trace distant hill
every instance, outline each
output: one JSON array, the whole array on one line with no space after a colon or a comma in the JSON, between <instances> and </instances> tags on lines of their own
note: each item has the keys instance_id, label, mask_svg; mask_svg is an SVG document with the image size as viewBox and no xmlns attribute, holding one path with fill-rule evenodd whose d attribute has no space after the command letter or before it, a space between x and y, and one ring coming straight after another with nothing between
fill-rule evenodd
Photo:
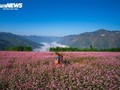
<instances>
[{"instance_id":1,"label":"distant hill","mask_svg":"<svg viewBox=\"0 0 120 90\"><path fill-rule=\"evenodd\" d=\"M0 50L2 50L9 46L23 46L25 45L33 47L31 48L36 48L41 46L43 45L38 43L45 42L49 42L47 43L55 42L65 45L73 47L83 48L87 48L91 45L95 48L100 49L113 48L120 47L120 31L110 31L102 29L101 29L93 32L87 32L76 35L70 35L62 37L58 37L44 36L38 36L34 35L28 36L22 36L16 35L9 33L1 32L0 35Z\"/></svg>"},{"instance_id":2,"label":"distant hill","mask_svg":"<svg viewBox=\"0 0 120 90\"><path fill-rule=\"evenodd\" d=\"M92 32L87 32L80 34L76 35L72 35L66 36L61 38L61 40L59 40L59 43L74 47L85 48L90 46L91 45L96 48L100 49L111 48L116 47L120 47L120 31L109 31L102 29Z\"/></svg>"},{"instance_id":3,"label":"distant hill","mask_svg":"<svg viewBox=\"0 0 120 90\"><path fill-rule=\"evenodd\" d=\"M42 46L42 44L37 43L27 39L21 36L17 35L15 35L11 33L0 32L0 50L4 50L6 48L10 46L32 46L30 47L34 48Z\"/></svg>"},{"instance_id":4,"label":"distant hill","mask_svg":"<svg viewBox=\"0 0 120 90\"><path fill-rule=\"evenodd\" d=\"M47 36L41 36L31 35L29 36L23 36L23 37L28 39L32 41L34 41L38 43L49 42L47 43L56 42L60 40L60 37Z\"/></svg>"}]
</instances>

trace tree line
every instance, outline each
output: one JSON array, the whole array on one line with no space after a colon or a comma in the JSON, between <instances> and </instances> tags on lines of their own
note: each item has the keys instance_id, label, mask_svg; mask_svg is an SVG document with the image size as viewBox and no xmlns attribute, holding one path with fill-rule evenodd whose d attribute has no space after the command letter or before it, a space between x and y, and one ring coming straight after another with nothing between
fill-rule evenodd
<instances>
[{"instance_id":1,"label":"tree line","mask_svg":"<svg viewBox=\"0 0 120 90\"><path fill-rule=\"evenodd\" d=\"M82 48L68 47L50 47L49 51L60 51L64 52L69 51L102 51L115 52L120 52L120 48L111 48L101 49L97 49L91 46L88 48Z\"/></svg>"}]
</instances>

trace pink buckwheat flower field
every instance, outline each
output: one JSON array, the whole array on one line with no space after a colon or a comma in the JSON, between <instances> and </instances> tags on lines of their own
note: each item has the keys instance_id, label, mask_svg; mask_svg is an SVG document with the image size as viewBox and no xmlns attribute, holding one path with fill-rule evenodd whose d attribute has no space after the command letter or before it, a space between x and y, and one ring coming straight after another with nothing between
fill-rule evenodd
<instances>
[{"instance_id":1,"label":"pink buckwheat flower field","mask_svg":"<svg viewBox=\"0 0 120 90\"><path fill-rule=\"evenodd\" d=\"M0 90L120 90L120 52L66 52L62 52L64 59L64 64L62 64L55 66L54 63L55 57L55 53L53 52L7 52L1 51L0 54Z\"/></svg>"}]
</instances>

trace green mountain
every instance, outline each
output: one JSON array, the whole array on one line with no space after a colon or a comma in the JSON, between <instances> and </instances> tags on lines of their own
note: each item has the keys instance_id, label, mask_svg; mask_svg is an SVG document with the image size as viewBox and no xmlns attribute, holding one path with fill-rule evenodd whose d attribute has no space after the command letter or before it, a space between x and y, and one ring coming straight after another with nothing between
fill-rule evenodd
<instances>
[{"instance_id":1,"label":"green mountain","mask_svg":"<svg viewBox=\"0 0 120 90\"><path fill-rule=\"evenodd\" d=\"M120 31L109 31L102 29L92 32L86 32L81 34L75 35L71 35L63 37L61 39L59 42L59 43L64 44L69 46L83 48L90 47L90 45L91 45L96 48L100 49L111 48L116 47L120 47Z\"/></svg>"},{"instance_id":2,"label":"green mountain","mask_svg":"<svg viewBox=\"0 0 120 90\"><path fill-rule=\"evenodd\" d=\"M32 48L36 48L42 46L43 46L43 45L32 41L25 38L21 36L17 35L15 35L11 33L0 32L0 50L3 50L8 47L13 46L31 46Z\"/></svg>"},{"instance_id":3,"label":"green mountain","mask_svg":"<svg viewBox=\"0 0 120 90\"><path fill-rule=\"evenodd\" d=\"M76 35L71 35L62 37L58 37L42 36L37 36L33 35L29 36L22 36L16 35L9 33L1 32L0 35L0 50L4 50L6 47L13 46L31 46L33 49L36 48L43 46L42 44L38 44L42 42L47 42L52 43L50 42L55 42L65 45L73 47L83 48L87 48L91 46L90 45L92 45L92 47L99 49L114 48L114 47L116 48L120 47L120 31L110 31L102 29L101 29L93 32L87 32Z\"/></svg>"}]
</instances>

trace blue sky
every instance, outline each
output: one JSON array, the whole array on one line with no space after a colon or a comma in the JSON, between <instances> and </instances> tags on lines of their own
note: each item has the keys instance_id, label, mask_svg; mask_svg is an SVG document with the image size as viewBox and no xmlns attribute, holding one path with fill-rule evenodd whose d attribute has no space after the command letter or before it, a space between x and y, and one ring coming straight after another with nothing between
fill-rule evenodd
<instances>
[{"instance_id":1,"label":"blue sky","mask_svg":"<svg viewBox=\"0 0 120 90\"><path fill-rule=\"evenodd\" d=\"M15 34L26 35L33 35L52 36L62 36L74 34L77 34L85 32L89 32L94 31L100 29L115 30L119 30L120 32L120 0L0 0L0 4L9 3L23 3L23 8L22 8L18 10L2 10L0 7L0 32L10 32Z\"/></svg>"}]
</instances>

